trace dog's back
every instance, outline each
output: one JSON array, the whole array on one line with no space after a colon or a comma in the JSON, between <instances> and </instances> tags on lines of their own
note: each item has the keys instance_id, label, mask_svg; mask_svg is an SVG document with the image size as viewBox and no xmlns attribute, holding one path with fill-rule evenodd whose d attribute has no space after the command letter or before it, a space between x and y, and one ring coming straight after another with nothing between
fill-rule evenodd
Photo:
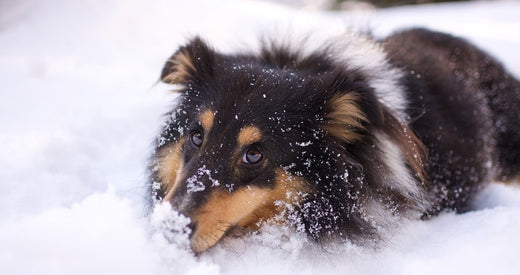
<instances>
[{"instance_id":1,"label":"dog's back","mask_svg":"<svg viewBox=\"0 0 520 275\"><path fill-rule=\"evenodd\" d=\"M487 54L462 39L445 34L421 29L414 29L396 34L383 40L382 44L393 64L402 68L406 72L405 83L409 101L410 126L428 148L430 161L426 167L431 183L431 188L438 201L437 206L432 212L448 208L460 211L467 210L468 201L484 182L491 180L509 181L518 177L520 170L520 83L504 70L503 66Z\"/></svg>"}]
</instances>

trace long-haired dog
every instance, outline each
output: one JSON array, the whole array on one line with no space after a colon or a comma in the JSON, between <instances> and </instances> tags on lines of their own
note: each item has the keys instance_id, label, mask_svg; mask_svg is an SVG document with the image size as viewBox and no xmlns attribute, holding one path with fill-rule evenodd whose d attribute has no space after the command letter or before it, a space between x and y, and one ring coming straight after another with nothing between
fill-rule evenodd
<instances>
[{"instance_id":1,"label":"long-haired dog","mask_svg":"<svg viewBox=\"0 0 520 275\"><path fill-rule=\"evenodd\" d=\"M195 38L172 55L162 70L161 81L178 87L179 103L171 112L157 143L150 167L151 172L150 195L190 218L190 240L193 251L200 253L212 247L234 228L253 229L274 217L317 241L342 239L357 242L377 238L390 217L426 218L447 209L459 212L467 211L472 197L484 184L493 180L514 180L520 171L520 84L496 60L462 39L422 29L413 29L398 33L380 41L361 35L347 33L312 49L281 43L263 43L261 50L253 53L223 54L215 51L201 39Z\"/></svg>"}]
</instances>

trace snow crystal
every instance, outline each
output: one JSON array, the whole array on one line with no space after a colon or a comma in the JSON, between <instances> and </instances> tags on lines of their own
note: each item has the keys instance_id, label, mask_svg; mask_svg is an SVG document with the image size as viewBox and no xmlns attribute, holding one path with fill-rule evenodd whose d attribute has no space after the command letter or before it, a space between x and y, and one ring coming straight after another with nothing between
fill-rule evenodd
<instances>
[{"instance_id":1,"label":"snow crystal","mask_svg":"<svg viewBox=\"0 0 520 275\"><path fill-rule=\"evenodd\" d=\"M157 205L154 209L150 219L150 223L152 227L155 232L161 234L168 242L178 246L187 250L189 247L189 235L191 231L188 226L190 219L172 209L170 204L166 203Z\"/></svg>"},{"instance_id":2,"label":"snow crystal","mask_svg":"<svg viewBox=\"0 0 520 275\"><path fill-rule=\"evenodd\" d=\"M306 147L312 144L312 141L308 141L306 142L296 142L296 145L303 147Z\"/></svg>"},{"instance_id":3,"label":"snow crystal","mask_svg":"<svg viewBox=\"0 0 520 275\"><path fill-rule=\"evenodd\" d=\"M199 179L197 174L195 174L187 179L186 182L187 192L188 194L205 190L205 186Z\"/></svg>"},{"instance_id":4,"label":"snow crystal","mask_svg":"<svg viewBox=\"0 0 520 275\"><path fill-rule=\"evenodd\" d=\"M160 255L161 274L171 274L172 270L177 274L219 274L219 267L213 264L198 261L190 250L190 246L189 235L191 231L187 225L190 223L190 219L177 212L172 209L170 204L159 204L154 210L150 218L150 222L152 229L151 241L155 248L154 252Z\"/></svg>"},{"instance_id":5,"label":"snow crystal","mask_svg":"<svg viewBox=\"0 0 520 275\"><path fill-rule=\"evenodd\" d=\"M204 164L202 167L198 168L197 173L194 175L188 178L186 181L187 190L188 194L205 190L206 187L200 178L206 175L212 184L212 187L218 186L220 185L219 181L213 178L211 174L211 172Z\"/></svg>"}]
</instances>

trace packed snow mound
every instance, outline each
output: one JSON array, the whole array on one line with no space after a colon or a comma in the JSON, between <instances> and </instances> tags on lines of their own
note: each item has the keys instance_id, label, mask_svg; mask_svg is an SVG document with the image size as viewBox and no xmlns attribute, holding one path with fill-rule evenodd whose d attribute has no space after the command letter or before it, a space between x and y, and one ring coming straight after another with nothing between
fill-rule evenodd
<instances>
[{"instance_id":1,"label":"packed snow mound","mask_svg":"<svg viewBox=\"0 0 520 275\"><path fill-rule=\"evenodd\" d=\"M460 215L447 213L428 221L402 221L400 228L388 233L388 241L376 247L361 247L348 243L319 246L287 228L267 225L258 232L239 238L228 238L207 253L197 258L188 249L187 233L181 225L187 225L187 219L176 213L166 204L155 209L150 218L140 218L131 200L117 195L114 189L91 195L83 200L68 207L47 209L38 214L0 221L0 240L3 245L0 251L0 271L4 274L236 274L295 274L373 274L490 274L517 274L520 269L516 251L520 246L520 238L516 235L520 227L520 188L493 183L481 193L476 202L478 210Z\"/></svg>"},{"instance_id":2,"label":"packed snow mound","mask_svg":"<svg viewBox=\"0 0 520 275\"><path fill-rule=\"evenodd\" d=\"M289 228L267 225L258 232L238 238L228 238L203 255L196 257L187 249L186 219L165 205L150 211L146 206L146 168L153 141L176 97L167 87L157 83L162 65L175 49L189 37L198 34L219 49L228 52L251 45L269 31L315 31L322 35L337 34L348 28L368 30L379 38L401 28L416 26L427 27L465 37L500 59L515 76L520 77L520 2L478 2L393 8L367 12L309 12L265 2L190 0L145 2L116 0L102 1L21 0L0 2L0 79L2 95L0 108L0 274L358 274L520 274L520 236L520 185L492 183L475 199L473 211L463 214L444 213L428 221L401 220L399 227L387 233L386 241L374 247L359 247L347 242L319 247Z\"/></svg>"}]
</instances>

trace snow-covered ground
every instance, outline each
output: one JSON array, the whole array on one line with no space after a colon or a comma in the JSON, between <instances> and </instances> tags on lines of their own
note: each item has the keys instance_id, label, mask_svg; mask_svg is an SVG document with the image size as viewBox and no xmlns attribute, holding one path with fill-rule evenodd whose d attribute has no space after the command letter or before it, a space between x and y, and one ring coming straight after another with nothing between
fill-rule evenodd
<instances>
[{"instance_id":1,"label":"snow-covered ground","mask_svg":"<svg viewBox=\"0 0 520 275\"><path fill-rule=\"evenodd\" d=\"M349 26L372 30L375 35L382 36L403 27L424 26L464 36L499 58L516 76L520 78L520 2L482 2L404 7L361 13L300 11L270 3L243 1L180 0L174 1L82 0L20 0L0 2L0 274L520 274L520 187L492 183L475 201L475 211L460 215L446 213L428 221L404 221L378 249L356 247L348 243L325 248L317 247L279 228L265 228L261 234L227 241L198 259L182 248L184 240L178 239L178 246L168 244L160 232L166 225L161 217L173 214L162 209L150 220L143 217L146 175L145 168L152 142L161 125L161 115L170 108L174 98L164 86L156 84L163 61L188 37L198 33L220 49L229 51L251 41L268 30L290 29L337 33Z\"/></svg>"}]
</instances>

